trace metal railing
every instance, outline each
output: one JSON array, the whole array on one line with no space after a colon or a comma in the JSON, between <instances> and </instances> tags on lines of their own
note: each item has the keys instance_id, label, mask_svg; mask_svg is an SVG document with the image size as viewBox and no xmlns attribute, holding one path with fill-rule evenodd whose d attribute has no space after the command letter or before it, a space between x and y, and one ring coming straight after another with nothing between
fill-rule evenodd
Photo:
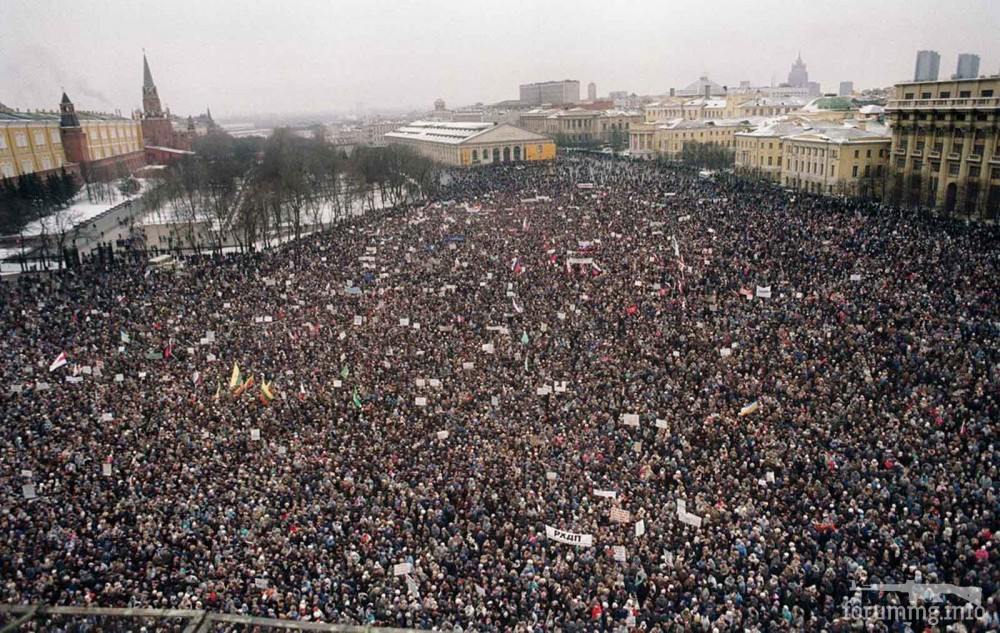
<instances>
[{"instance_id":1,"label":"metal railing","mask_svg":"<svg viewBox=\"0 0 1000 633\"><path fill-rule=\"evenodd\" d=\"M10 633L22 631L46 631L54 629L70 631L133 631L144 626L149 632L179 630L183 633L208 633L216 631L318 631L332 633L399 633L415 630L410 629L334 624L319 622L259 617L211 612L202 610L171 609L51 606L40 604L14 605L0 603L0 633Z\"/></svg>"},{"instance_id":2,"label":"metal railing","mask_svg":"<svg viewBox=\"0 0 1000 633\"><path fill-rule=\"evenodd\" d=\"M936 98L934 99L895 99L889 100L886 106L886 110L912 109L979 109L1000 108L1000 98Z\"/></svg>"}]
</instances>

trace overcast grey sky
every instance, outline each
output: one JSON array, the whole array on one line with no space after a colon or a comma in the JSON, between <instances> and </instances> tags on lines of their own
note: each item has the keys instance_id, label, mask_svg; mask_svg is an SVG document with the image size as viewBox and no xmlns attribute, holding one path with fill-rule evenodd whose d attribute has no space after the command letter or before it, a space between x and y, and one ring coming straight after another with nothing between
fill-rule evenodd
<instances>
[{"instance_id":1,"label":"overcast grey sky","mask_svg":"<svg viewBox=\"0 0 1000 633\"><path fill-rule=\"evenodd\" d=\"M567 78L596 83L602 95L613 89L653 95L688 84L704 72L721 84L734 85L745 78L757 84L783 81L800 48L811 78L832 92L840 80L853 80L858 88L884 86L912 76L916 49L928 48L940 51L942 77L953 73L958 52L977 52L982 58L981 73L1000 73L1000 0L568 0L400 0L0 0L0 102L23 108L55 108L63 85L80 108L129 111L141 104L141 51L145 46L162 101L178 114L200 112L209 104L217 117L255 113L304 113L348 109L355 106L428 108L439 95L451 106L518 98L518 83Z\"/></svg>"}]
</instances>

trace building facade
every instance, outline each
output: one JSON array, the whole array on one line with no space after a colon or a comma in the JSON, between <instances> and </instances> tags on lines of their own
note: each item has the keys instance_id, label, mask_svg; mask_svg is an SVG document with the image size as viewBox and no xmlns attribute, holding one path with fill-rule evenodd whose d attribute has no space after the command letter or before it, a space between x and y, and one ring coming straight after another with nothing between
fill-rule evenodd
<instances>
[{"instance_id":1,"label":"building facade","mask_svg":"<svg viewBox=\"0 0 1000 633\"><path fill-rule=\"evenodd\" d=\"M651 123L680 119L692 121L717 120L756 117L774 117L796 112L807 104L807 100L796 97L772 97L761 94L751 94L732 92L720 97L666 97L643 106L644 122Z\"/></svg>"},{"instance_id":2,"label":"building facade","mask_svg":"<svg viewBox=\"0 0 1000 633\"><path fill-rule=\"evenodd\" d=\"M979 77L979 71L980 59L978 55L972 54L964 53L959 55L957 65L956 72L951 79L974 79Z\"/></svg>"},{"instance_id":3,"label":"building facade","mask_svg":"<svg viewBox=\"0 0 1000 633\"><path fill-rule=\"evenodd\" d=\"M580 103L580 82L576 80L568 80L552 81L523 84L519 87L521 105L529 106L537 106L545 104L559 105Z\"/></svg>"},{"instance_id":4,"label":"building facade","mask_svg":"<svg viewBox=\"0 0 1000 633\"><path fill-rule=\"evenodd\" d=\"M848 127L818 129L782 138L781 183L787 187L815 194L883 197L891 138L883 131L870 131Z\"/></svg>"},{"instance_id":5,"label":"building facade","mask_svg":"<svg viewBox=\"0 0 1000 633\"><path fill-rule=\"evenodd\" d=\"M939 76L940 56L938 52L930 50L922 50L917 53L914 76L914 81L937 81Z\"/></svg>"},{"instance_id":6,"label":"building facade","mask_svg":"<svg viewBox=\"0 0 1000 633\"><path fill-rule=\"evenodd\" d=\"M138 121L112 114L88 112L77 112L74 105L67 95L63 92L59 112L0 112L0 177L10 178L33 173L43 176L65 168L89 181L113 179L132 173L145 165L141 125Z\"/></svg>"},{"instance_id":7,"label":"building facade","mask_svg":"<svg viewBox=\"0 0 1000 633\"><path fill-rule=\"evenodd\" d=\"M410 147L422 155L442 164L459 167L467 167L500 163L536 162L554 160L556 155L556 146L551 138L510 125L481 122L451 122L415 121L385 135L387 142Z\"/></svg>"},{"instance_id":8,"label":"building facade","mask_svg":"<svg viewBox=\"0 0 1000 633\"><path fill-rule=\"evenodd\" d=\"M810 130L811 126L801 121L786 120L762 126L754 130L737 132L734 136L735 140L735 168L737 172L745 175L762 178L776 182L781 182L783 140L788 137L798 135Z\"/></svg>"},{"instance_id":9,"label":"building facade","mask_svg":"<svg viewBox=\"0 0 1000 633\"><path fill-rule=\"evenodd\" d=\"M718 145L728 149L734 149L736 133L751 129L749 122L736 120L706 121L696 121L676 120L662 123L639 123L632 126L629 135L629 152L631 156L646 157L660 157L670 160L680 160L686 144L694 143Z\"/></svg>"},{"instance_id":10,"label":"building facade","mask_svg":"<svg viewBox=\"0 0 1000 633\"><path fill-rule=\"evenodd\" d=\"M854 92L854 85L853 81L843 81L839 83L838 96L847 97L851 96Z\"/></svg>"},{"instance_id":11,"label":"building facade","mask_svg":"<svg viewBox=\"0 0 1000 633\"><path fill-rule=\"evenodd\" d=\"M592 102L597 100L597 88L595 82L590 82L587 89L588 93L588 100Z\"/></svg>"},{"instance_id":12,"label":"building facade","mask_svg":"<svg viewBox=\"0 0 1000 633\"><path fill-rule=\"evenodd\" d=\"M65 154L63 150L58 118L54 116L43 117L30 113L12 113L0 112L0 178L15 178L19 176L34 173L44 176L62 168L66 163Z\"/></svg>"},{"instance_id":13,"label":"building facade","mask_svg":"<svg viewBox=\"0 0 1000 633\"><path fill-rule=\"evenodd\" d=\"M895 94L886 107L886 114L892 127L891 197L895 203L906 206L934 208L944 213L995 220L1000 211L1000 78L992 78L929 82L909 82L895 86Z\"/></svg>"},{"instance_id":14,"label":"building facade","mask_svg":"<svg viewBox=\"0 0 1000 633\"><path fill-rule=\"evenodd\" d=\"M612 110L593 110L576 107L568 109L536 109L520 113L520 125L526 130L557 139L561 143L572 145L589 145L612 144L619 139L623 147L627 142L630 127L634 124L642 121L642 115L634 111Z\"/></svg>"}]
</instances>

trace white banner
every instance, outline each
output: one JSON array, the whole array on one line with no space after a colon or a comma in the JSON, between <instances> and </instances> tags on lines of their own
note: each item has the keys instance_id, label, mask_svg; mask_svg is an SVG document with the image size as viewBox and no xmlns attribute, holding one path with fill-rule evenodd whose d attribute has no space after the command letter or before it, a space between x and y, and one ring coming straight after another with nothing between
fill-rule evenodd
<instances>
[{"instance_id":1,"label":"white banner","mask_svg":"<svg viewBox=\"0 0 1000 633\"><path fill-rule=\"evenodd\" d=\"M595 489L593 491L594 496L602 497L607 498L616 498L617 494L615 491Z\"/></svg>"},{"instance_id":2,"label":"white banner","mask_svg":"<svg viewBox=\"0 0 1000 633\"><path fill-rule=\"evenodd\" d=\"M771 298L771 286L764 287L758 286L756 288L756 296L760 298Z\"/></svg>"},{"instance_id":3,"label":"white banner","mask_svg":"<svg viewBox=\"0 0 1000 633\"><path fill-rule=\"evenodd\" d=\"M635 427L639 426L639 414L627 414L622 414L622 420L625 425Z\"/></svg>"},{"instance_id":4,"label":"white banner","mask_svg":"<svg viewBox=\"0 0 1000 633\"><path fill-rule=\"evenodd\" d=\"M393 572L395 576L405 575L412 571L412 564L408 562L404 562L402 563L394 564L393 568Z\"/></svg>"},{"instance_id":5,"label":"white banner","mask_svg":"<svg viewBox=\"0 0 1000 633\"><path fill-rule=\"evenodd\" d=\"M593 544L593 537L589 534L580 534L565 531L546 525L546 536L550 539L566 544L575 545L586 547L591 547Z\"/></svg>"}]
</instances>

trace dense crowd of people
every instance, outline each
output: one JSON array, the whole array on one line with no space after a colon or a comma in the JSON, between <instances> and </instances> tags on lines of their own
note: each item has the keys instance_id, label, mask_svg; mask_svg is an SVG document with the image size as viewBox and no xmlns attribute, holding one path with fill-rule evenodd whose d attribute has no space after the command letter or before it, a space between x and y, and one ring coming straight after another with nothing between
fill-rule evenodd
<instances>
[{"instance_id":1,"label":"dense crowd of people","mask_svg":"<svg viewBox=\"0 0 1000 633\"><path fill-rule=\"evenodd\" d=\"M996 228L905 214L865 202L805 196L762 184L619 160L572 157L546 167L503 167L451 173L439 199L425 206L356 218L267 253L189 262L175 272L121 259L62 276L20 278L1 285L3 423L0 427L0 602L197 609L326 622L481 631L625 630L688 631L997 629L998 617L998 454L993 432L1000 415L1000 253ZM915 597L864 588L909 582L981 588L981 603L961 616L885 621L862 607L911 604ZM563 543L566 534L590 536L591 546ZM68 363L49 371L62 352Z\"/></svg>"}]
</instances>

